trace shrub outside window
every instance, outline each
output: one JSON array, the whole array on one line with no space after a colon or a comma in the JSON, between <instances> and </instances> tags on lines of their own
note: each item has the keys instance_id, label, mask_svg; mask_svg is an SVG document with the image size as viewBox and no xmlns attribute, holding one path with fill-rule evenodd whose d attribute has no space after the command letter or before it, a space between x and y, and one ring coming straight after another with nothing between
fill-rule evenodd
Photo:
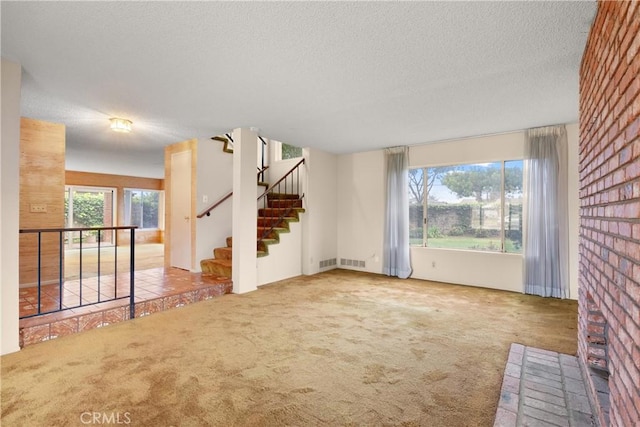
<instances>
[{"instance_id":1,"label":"shrub outside window","mask_svg":"<svg viewBox=\"0 0 640 427\"><path fill-rule=\"evenodd\" d=\"M160 217L162 198L162 192L153 190L125 189L124 196L125 224L129 226L137 226L142 229L156 229L160 228Z\"/></svg>"},{"instance_id":2,"label":"shrub outside window","mask_svg":"<svg viewBox=\"0 0 640 427\"><path fill-rule=\"evenodd\" d=\"M302 157L303 153L302 152L302 148L291 145L285 143L281 143L281 158L282 160Z\"/></svg>"},{"instance_id":3,"label":"shrub outside window","mask_svg":"<svg viewBox=\"0 0 640 427\"><path fill-rule=\"evenodd\" d=\"M458 165L413 169L409 170L410 241L412 246L424 246L434 248L491 251L514 253L521 253L522 239L522 160L475 164Z\"/></svg>"}]
</instances>

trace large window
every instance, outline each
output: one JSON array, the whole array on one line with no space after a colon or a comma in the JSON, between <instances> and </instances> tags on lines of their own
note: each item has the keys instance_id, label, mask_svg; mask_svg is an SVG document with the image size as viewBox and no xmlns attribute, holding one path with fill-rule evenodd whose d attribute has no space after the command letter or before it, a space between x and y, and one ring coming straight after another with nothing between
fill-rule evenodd
<instances>
[{"instance_id":1,"label":"large window","mask_svg":"<svg viewBox=\"0 0 640 427\"><path fill-rule=\"evenodd\" d=\"M522 244L522 160L412 169L409 172L410 233L411 245L439 248L492 251L520 253Z\"/></svg>"},{"instance_id":2,"label":"large window","mask_svg":"<svg viewBox=\"0 0 640 427\"><path fill-rule=\"evenodd\" d=\"M125 189L124 200L125 224L129 226L137 226L142 229L156 229L161 228L161 216L163 199L161 191L130 189Z\"/></svg>"}]
</instances>

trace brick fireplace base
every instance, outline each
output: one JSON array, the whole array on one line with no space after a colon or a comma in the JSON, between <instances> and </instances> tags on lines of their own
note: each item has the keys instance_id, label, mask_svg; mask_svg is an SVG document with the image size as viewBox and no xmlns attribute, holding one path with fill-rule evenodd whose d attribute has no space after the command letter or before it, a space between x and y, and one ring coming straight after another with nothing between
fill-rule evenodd
<instances>
[{"instance_id":1,"label":"brick fireplace base","mask_svg":"<svg viewBox=\"0 0 640 427\"><path fill-rule=\"evenodd\" d=\"M514 342L511 346L502 384L501 395L493 427L512 427L530 425L552 425L572 427L585 427L598 425L585 384L583 373L577 357L521 345Z\"/></svg>"}]
</instances>

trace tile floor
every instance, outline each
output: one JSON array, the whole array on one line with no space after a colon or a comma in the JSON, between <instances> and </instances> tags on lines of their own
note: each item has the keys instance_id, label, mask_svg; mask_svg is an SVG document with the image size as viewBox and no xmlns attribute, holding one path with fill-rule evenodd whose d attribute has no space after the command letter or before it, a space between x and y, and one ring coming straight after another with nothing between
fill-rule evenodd
<instances>
[{"instance_id":1,"label":"tile floor","mask_svg":"<svg viewBox=\"0 0 640 427\"><path fill-rule=\"evenodd\" d=\"M39 304L37 287L20 289L20 346L24 346L130 319L129 295L130 281L129 272L121 274L64 281L61 292L59 285L46 285L41 287ZM174 268L156 268L152 269L136 271L134 276L135 318L229 293L232 289L232 283L229 278L190 272ZM100 302L115 296L124 298L113 301ZM40 308L41 316L27 317L38 313L38 304ZM55 312L61 307L65 310Z\"/></svg>"}]
</instances>

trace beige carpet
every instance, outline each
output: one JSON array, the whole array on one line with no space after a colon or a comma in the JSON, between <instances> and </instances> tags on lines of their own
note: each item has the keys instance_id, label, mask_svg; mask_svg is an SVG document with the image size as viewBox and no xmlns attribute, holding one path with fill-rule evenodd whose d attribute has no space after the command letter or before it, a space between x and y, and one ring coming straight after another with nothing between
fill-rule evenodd
<instances>
[{"instance_id":1,"label":"beige carpet","mask_svg":"<svg viewBox=\"0 0 640 427\"><path fill-rule=\"evenodd\" d=\"M2 426L81 425L82 413L93 412L131 421L130 426L360 425L491 426L499 397L502 375L511 341L573 355L576 350L577 303L503 292L413 280L396 280L382 276L338 270L280 282L244 295L232 295L28 347L21 352L2 357Z\"/></svg>"}]
</instances>

